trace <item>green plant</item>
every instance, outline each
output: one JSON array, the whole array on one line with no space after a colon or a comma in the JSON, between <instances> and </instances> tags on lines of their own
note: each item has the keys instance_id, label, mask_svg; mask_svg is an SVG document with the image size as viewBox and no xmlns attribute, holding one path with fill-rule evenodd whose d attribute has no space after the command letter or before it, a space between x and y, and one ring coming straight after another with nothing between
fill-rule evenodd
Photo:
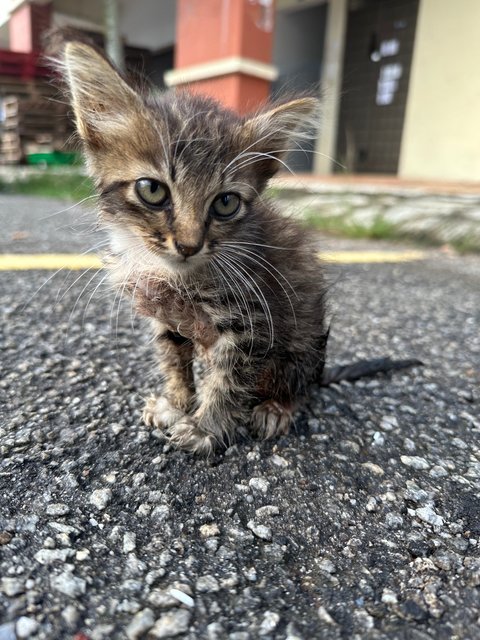
<instances>
[{"instance_id":1,"label":"green plant","mask_svg":"<svg viewBox=\"0 0 480 640\"><path fill-rule=\"evenodd\" d=\"M40 174L36 174L8 181L4 179L0 179L0 193L32 195L63 198L70 199L78 201L93 194L94 190L91 180L83 174L79 172L54 172L46 171Z\"/></svg>"}]
</instances>

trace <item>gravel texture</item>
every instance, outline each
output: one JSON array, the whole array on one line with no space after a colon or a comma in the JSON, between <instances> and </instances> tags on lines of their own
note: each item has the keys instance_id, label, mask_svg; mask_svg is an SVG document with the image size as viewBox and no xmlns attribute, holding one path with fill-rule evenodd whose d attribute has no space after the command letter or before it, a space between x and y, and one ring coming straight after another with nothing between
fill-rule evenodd
<instances>
[{"instance_id":1,"label":"gravel texture","mask_svg":"<svg viewBox=\"0 0 480 640\"><path fill-rule=\"evenodd\" d=\"M332 271L332 324L330 360L339 363L370 356L420 357L425 367L326 389L313 388L291 434L271 443L246 438L209 461L169 449L156 432L140 424L143 399L157 385L149 339L141 324L102 285L89 301L97 280L76 273L51 275L44 272L0 272L0 306L2 311L0 402L0 640L21 638L89 640L179 638L216 640L381 639L472 639L480 637L480 418L479 414L480 316L480 259L456 258L435 252L422 263L346 266ZM12 211L32 235L29 241L35 247L35 224L27 216L40 216L41 206L32 198L0 199L2 229L16 234ZM41 244L51 250L68 250L53 228ZM77 252L86 241L77 239L67 247ZM41 205L53 212L61 207L52 201ZM7 242L9 251L23 250L12 241Z\"/></svg>"}]
</instances>

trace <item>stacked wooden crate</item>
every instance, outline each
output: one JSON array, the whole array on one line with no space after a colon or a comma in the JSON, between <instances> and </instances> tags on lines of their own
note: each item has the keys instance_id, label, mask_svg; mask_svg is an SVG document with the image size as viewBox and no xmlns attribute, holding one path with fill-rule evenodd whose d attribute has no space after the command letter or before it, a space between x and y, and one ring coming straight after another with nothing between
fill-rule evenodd
<instances>
[{"instance_id":1,"label":"stacked wooden crate","mask_svg":"<svg viewBox=\"0 0 480 640\"><path fill-rule=\"evenodd\" d=\"M72 125L66 105L60 98L58 89L51 83L52 72L42 64L38 54L22 54L0 49L0 164L12 164L24 161L29 154L65 150L72 131Z\"/></svg>"},{"instance_id":2,"label":"stacked wooden crate","mask_svg":"<svg viewBox=\"0 0 480 640\"><path fill-rule=\"evenodd\" d=\"M71 122L67 116L67 106L56 99L49 85L43 87L26 85L19 91L0 96L2 107L2 115L0 129L0 163L9 164L21 162L31 153L47 153L59 150L66 150L66 145L72 130Z\"/></svg>"}]
</instances>

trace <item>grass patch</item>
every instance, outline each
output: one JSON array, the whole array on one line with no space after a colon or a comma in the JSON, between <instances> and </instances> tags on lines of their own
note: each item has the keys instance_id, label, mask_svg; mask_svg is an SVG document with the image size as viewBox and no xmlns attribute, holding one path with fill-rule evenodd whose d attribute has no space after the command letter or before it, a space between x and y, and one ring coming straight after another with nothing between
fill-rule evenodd
<instances>
[{"instance_id":1,"label":"grass patch","mask_svg":"<svg viewBox=\"0 0 480 640\"><path fill-rule=\"evenodd\" d=\"M34 195L38 196L63 198L78 201L93 194L94 190L92 181L84 175L79 172L70 173L54 173L46 172L42 174L27 176L9 181L0 178L0 193L9 194L13 194Z\"/></svg>"},{"instance_id":2,"label":"grass patch","mask_svg":"<svg viewBox=\"0 0 480 640\"><path fill-rule=\"evenodd\" d=\"M446 243L438 238L432 233L428 234L424 232L407 231L400 229L379 216L375 219L371 225L361 225L350 222L347 217L339 216L325 216L312 211L306 213L304 220L305 225L327 234L355 239L369 239L414 242L423 247L437 247L447 244L461 254L475 253L480 255L480 244L476 238L463 237Z\"/></svg>"},{"instance_id":3,"label":"grass patch","mask_svg":"<svg viewBox=\"0 0 480 640\"><path fill-rule=\"evenodd\" d=\"M305 221L306 225L328 234L341 236L356 239L386 239L391 240L404 239L405 235L396 227L385 220L380 216L375 219L371 225L367 226L357 224L350 221L342 216L325 216L312 212L307 212L305 216Z\"/></svg>"},{"instance_id":4,"label":"grass patch","mask_svg":"<svg viewBox=\"0 0 480 640\"><path fill-rule=\"evenodd\" d=\"M460 239L451 241L451 245L458 253L462 255L472 253L476 254L480 254L480 244L474 240L466 237Z\"/></svg>"}]
</instances>

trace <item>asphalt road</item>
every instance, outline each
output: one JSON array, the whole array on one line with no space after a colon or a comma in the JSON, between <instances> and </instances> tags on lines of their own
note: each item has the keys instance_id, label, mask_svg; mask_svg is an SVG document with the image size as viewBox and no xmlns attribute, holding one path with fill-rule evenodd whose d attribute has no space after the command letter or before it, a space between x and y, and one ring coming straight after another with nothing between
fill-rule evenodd
<instances>
[{"instance_id":1,"label":"asphalt road","mask_svg":"<svg viewBox=\"0 0 480 640\"><path fill-rule=\"evenodd\" d=\"M102 274L0 271L0 306L2 317L0 352L0 640L27 638L91 640L132 638L279 639L471 639L480 638L480 259L431 251L423 261L400 264L348 265L331 268L331 363L373 356L418 357L426 363L422 368L326 389L312 388L306 410L297 416L296 431L278 441L262 443L245 439L208 462L171 449L139 421L143 399L157 385L148 334L103 284L93 294ZM78 209L51 215L69 204L23 197L0 197L1 252L79 252L102 240L85 234L92 221ZM327 241L328 248L359 248L354 243Z\"/></svg>"}]
</instances>

